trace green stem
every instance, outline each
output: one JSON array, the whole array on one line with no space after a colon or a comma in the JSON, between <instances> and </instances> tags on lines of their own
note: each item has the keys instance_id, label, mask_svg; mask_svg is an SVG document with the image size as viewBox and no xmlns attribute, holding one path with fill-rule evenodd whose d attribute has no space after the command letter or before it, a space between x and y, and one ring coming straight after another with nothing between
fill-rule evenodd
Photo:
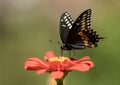
<instances>
[{"instance_id":1,"label":"green stem","mask_svg":"<svg viewBox=\"0 0 120 85\"><path fill-rule=\"evenodd\" d=\"M56 80L57 84L58 85L63 85L63 81L66 76L68 73L69 72L65 72L63 78L59 79Z\"/></svg>"},{"instance_id":2,"label":"green stem","mask_svg":"<svg viewBox=\"0 0 120 85\"><path fill-rule=\"evenodd\" d=\"M57 85L63 85L63 80L62 79L58 79L57 81L56 79Z\"/></svg>"}]
</instances>

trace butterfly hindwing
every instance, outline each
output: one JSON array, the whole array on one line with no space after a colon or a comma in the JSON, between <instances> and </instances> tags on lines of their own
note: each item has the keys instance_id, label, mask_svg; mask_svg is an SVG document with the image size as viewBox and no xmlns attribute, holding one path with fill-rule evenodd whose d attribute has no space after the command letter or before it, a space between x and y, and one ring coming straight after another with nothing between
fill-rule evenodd
<instances>
[{"instance_id":1,"label":"butterfly hindwing","mask_svg":"<svg viewBox=\"0 0 120 85\"><path fill-rule=\"evenodd\" d=\"M72 19L70 14L68 12L64 12L61 16L60 21L60 36L63 43L64 44L65 44L68 36L69 31L72 27L73 23L73 19Z\"/></svg>"},{"instance_id":2,"label":"butterfly hindwing","mask_svg":"<svg viewBox=\"0 0 120 85\"><path fill-rule=\"evenodd\" d=\"M90 20L91 20L91 9L89 9L83 12L81 15L83 14L83 16L82 19L80 21L82 21L81 24L80 28L82 29L79 32L78 35L80 35L84 43L84 44L86 47L96 47L98 42L99 42L100 37L98 36L98 34L96 34L96 31L93 30L93 29L91 29L90 25L92 24L90 23L91 21ZM85 18L84 18L85 17ZM85 19L85 20L84 20Z\"/></svg>"}]
</instances>

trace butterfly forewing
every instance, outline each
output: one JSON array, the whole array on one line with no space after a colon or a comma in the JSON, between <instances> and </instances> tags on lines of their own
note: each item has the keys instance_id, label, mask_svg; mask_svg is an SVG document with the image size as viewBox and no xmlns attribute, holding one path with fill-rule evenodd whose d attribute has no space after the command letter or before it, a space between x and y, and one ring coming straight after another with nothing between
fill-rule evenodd
<instances>
[{"instance_id":1,"label":"butterfly forewing","mask_svg":"<svg viewBox=\"0 0 120 85\"><path fill-rule=\"evenodd\" d=\"M60 36L63 43L65 44L66 42L69 31L72 27L73 23L73 19L72 19L70 14L68 12L64 12L61 16L60 21Z\"/></svg>"}]
</instances>

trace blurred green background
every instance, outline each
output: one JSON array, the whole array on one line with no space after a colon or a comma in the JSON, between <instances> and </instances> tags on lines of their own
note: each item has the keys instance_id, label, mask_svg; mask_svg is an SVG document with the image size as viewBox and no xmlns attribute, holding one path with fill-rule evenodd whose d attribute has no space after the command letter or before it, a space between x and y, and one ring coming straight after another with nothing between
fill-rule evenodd
<instances>
[{"instance_id":1,"label":"blurred green background","mask_svg":"<svg viewBox=\"0 0 120 85\"><path fill-rule=\"evenodd\" d=\"M73 19L76 19L81 12L87 9L91 8L92 10L92 28L97 31L100 35L106 38L106 39L100 41L99 46L96 48L90 49L90 48L83 50L76 51L76 58L79 57L77 58L87 55L91 56L92 59L95 63L95 67L93 68L88 72L83 73L75 71L71 72L66 78L65 81L65 85L119 85L120 83L120 28L120 1L118 0L64 0L0 0L0 85L54 85L56 84L51 84L48 80L49 74L38 75L34 72L27 71L23 69L25 59L29 58L30 57L37 57L42 58L45 54L46 51L53 50L55 53L55 55L60 55L60 45L56 41L60 41L59 32L59 22L60 16L63 12L68 11L72 15ZM51 43L48 41L50 40L54 41ZM68 55L67 51L64 55Z\"/></svg>"}]
</instances>

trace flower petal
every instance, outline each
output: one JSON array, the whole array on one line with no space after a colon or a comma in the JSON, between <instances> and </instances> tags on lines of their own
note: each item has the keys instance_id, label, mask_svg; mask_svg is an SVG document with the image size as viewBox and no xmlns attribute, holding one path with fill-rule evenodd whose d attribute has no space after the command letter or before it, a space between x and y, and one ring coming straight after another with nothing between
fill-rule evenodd
<instances>
[{"instance_id":1,"label":"flower petal","mask_svg":"<svg viewBox=\"0 0 120 85\"><path fill-rule=\"evenodd\" d=\"M89 68L94 67L94 63L91 61L83 61L80 63L82 63L86 64L90 66L91 67Z\"/></svg>"},{"instance_id":2,"label":"flower petal","mask_svg":"<svg viewBox=\"0 0 120 85\"><path fill-rule=\"evenodd\" d=\"M90 60L90 57L89 56L85 56L77 60L73 58L69 58L71 59L71 63L74 64L78 64L84 61L89 60Z\"/></svg>"},{"instance_id":3,"label":"flower petal","mask_svg":"<svg viewBox=\"0 0 120 85\"><path fill-rule=\"evenodd\" d=\"M42 74L46 72L48 70L46 69L42 69L38 71L37 70L37 74Z\"/></svg>"},{"instance_id":4,"label":"flower petal","mask_svg":"<svg viewBox=\"0 0 120 85\"><path fill-rule=\"evenodd\" d=\"M87 60L90 60L90 57L89 56L85 56L83 57L78 60L79 62Z\"/></svg>"},{"instance_id":5,"label":"flower petal","mask_svg":"<svg viewBox=\"0 0 120 85\"><path fill-rule=\"evenodd\" d=\"M46 69L50 67L41 60L37 58L29 58L25 61L24 65L24 69L29 70L37 70L41 69L46 68Z\"/></svg>"},{"instance_id":6,"label":"flower petal","mask_svg":"<svg viewBox=\"0 0 120 85\"><path fill-rule=\"evenodd\" d=\"M44 59L47 60L50 58L54 57L54 55L53 51L48 51L47 53L46 51L46 56L44 56Z\"/></svg>"},{"instance_id":7,"label":"flower petal","mask_svg":"<svg viewBox=\"0 0 120 85\"><path fill-rule=\"evenodd\" d=\"M54 79L60 79L64 76L64 72L60 71L53 71L55 72L51 72L51 77Z\"/></svg>"},{"instance_id":8,"label":"flower petal","mask_svg":"<svg viewBox=\"0 0 120 85\"><path fill-rule=\"evenodd\" d=\"M82 64L78 64L73 66L68 69L69 70L76 70L84 72L85 71L90 71L88 70L92 67L90 66L89 65L85 63L80 63Z\"/></svg>"}]
</instances>

